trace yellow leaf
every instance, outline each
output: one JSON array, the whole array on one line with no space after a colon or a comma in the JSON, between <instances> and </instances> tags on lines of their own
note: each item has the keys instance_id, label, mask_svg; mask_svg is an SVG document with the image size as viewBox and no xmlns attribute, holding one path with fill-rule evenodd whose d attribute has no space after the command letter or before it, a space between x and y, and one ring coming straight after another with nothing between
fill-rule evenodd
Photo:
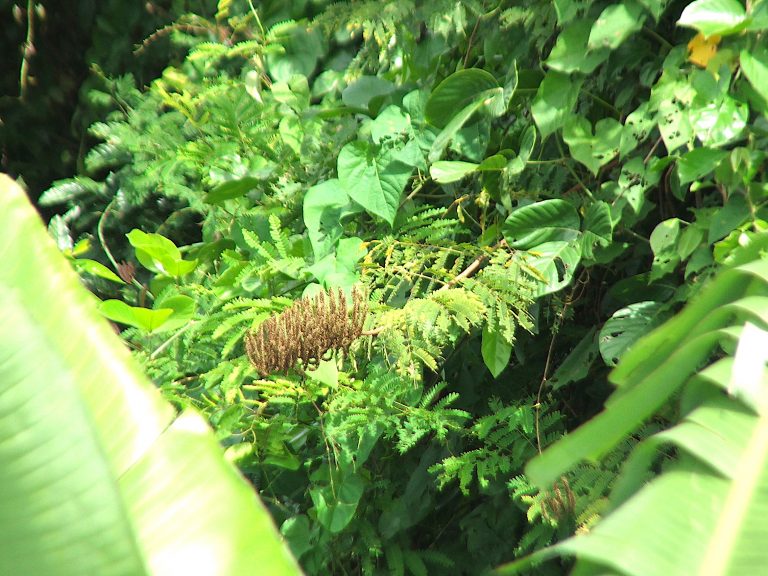
<instances>
[{"instance_id":1,"label":"yellow leaf","mask_svg":"<svg viewBox=\"0 0 768 576\"><path fill-rule=\"evenodd\" d=\"M705 37L699 32L688 44L689 55L688 60L694 64L706 69L708 63L717 54L717 48L722 38L718 35L713 35L709 37Z\"/></svg>"}]
</instances>

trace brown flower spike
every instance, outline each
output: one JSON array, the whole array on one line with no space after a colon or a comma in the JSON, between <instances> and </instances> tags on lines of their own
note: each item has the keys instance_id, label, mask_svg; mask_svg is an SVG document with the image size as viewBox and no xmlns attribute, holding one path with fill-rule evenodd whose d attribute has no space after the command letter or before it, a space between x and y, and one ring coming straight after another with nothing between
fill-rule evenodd
<instances>
[{"instance_id":1,"label":"brown flower spike","mask_svg":"<svg viewBox=\"0 0 768 576\"><path fill-rule=\"evenodd\" d=\"M245 347L249 360L262 377L274 372L285 372L294 367L297 361L301 360L304 368L313 368L329 351L340 350L347 352L353 341L361 335L367 312L367 299L355 288L352 292L352 304L350 308L342 289L337 289L309 298L302 298L281 313L266 320L254 331L247 331L245 338Z\"/></svg>"}]
</instances>

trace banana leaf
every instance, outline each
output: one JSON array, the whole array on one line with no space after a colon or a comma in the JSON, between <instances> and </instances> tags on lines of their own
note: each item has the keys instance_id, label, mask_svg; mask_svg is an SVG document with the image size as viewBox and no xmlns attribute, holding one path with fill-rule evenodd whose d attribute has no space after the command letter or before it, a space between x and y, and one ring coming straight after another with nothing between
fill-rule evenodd
<instances>
[{"instance_id":1,"label":"banana leaf","mask_svg":"<svg viewBox=\"0 0 768 576\"><path fill-rule=\"evenodd\" d=\"M23 191L7 176L0 174L0 413L0 574L32 576L205 575L294 575L300 572L255 492L224 456L205 420L193 411L177 414L141 372L120 339L96 310L97 301L84 287L58 251Z\"/></svg>"}]
</instances>

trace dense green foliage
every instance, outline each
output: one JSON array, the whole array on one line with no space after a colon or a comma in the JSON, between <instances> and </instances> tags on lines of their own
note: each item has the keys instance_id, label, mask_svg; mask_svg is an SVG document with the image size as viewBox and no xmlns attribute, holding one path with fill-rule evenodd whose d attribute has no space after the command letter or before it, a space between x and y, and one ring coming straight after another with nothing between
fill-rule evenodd
<instances>
[{"instance_id":1,"label":"dense green foliage","mask_svg":"<svg viewBox=\"0 0 768 576\"><path fill-rule=\"evenodd\" d=\"M669 451L650 467L632 456L635 478L619 472L630 454L644 454L688 412L721 392L685 392L681 409L666 371L672 346L697 332L738 326L731 317L701 328L680 310L719 270L743 265L761 254L767 225L765 151L768 140L768 2L629 0L618 2L580 0L524 1L291 3L225 1L174 3L176 22L146 39L141 50L150 51L159 37L188 53L146 86L133 74L97 78L84 96L112 107L90 130L97 143L84 154L82 173L47 190L40 203L67 210L51 220L51 232L102 302L103 315L126 327L122 336L167 398L181 408L195 406L208 416L228 454L257 487L307 573L477 573L601 525L603 514L632 495L636 483L675 464L678 454ZM365 294L369 311L362 336L351 346L332 346L286 372L260 373L248 362L246 335L302 298L337 288ZM731 352L710 342L685 354L687 369L675 373L678 388L707 361ZM610 369L619 364L611 379L621 387L606 412L526 466L540 451L602 410ZM757 284L753 292L730 293L725 301L703 293L699 307L711 314L741 296L763 294ZM655 370L653 395L629 365ZM562 573L570 563L537 565L537 573ZM566 543L556 550L579 554L586 548ZM654 337L637 341L673 317Z\"/></svg>"}]
</instances>

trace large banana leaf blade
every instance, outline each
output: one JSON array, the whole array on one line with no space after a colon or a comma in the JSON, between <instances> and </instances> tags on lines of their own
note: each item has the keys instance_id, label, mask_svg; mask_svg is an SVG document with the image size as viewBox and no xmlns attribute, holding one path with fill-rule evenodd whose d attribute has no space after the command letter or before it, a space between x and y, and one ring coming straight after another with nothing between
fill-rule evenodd
<instances>
[{"instance_id":1,"label":"large banana leaf blade","mask_svg":"<svg viewBox=\"0 0 768 576\"><path fill-rule=\"evenodd\" d=\"M252 488L225 459L206 423L196 413L186 412L178 416L140 372L117 336L96 312L95 299L83 287L56 248L22 190L6 176L0 175L0 420L0 574L27 576L207 575L291 575L300 573Z\"/></svg>"}]
</instances>

